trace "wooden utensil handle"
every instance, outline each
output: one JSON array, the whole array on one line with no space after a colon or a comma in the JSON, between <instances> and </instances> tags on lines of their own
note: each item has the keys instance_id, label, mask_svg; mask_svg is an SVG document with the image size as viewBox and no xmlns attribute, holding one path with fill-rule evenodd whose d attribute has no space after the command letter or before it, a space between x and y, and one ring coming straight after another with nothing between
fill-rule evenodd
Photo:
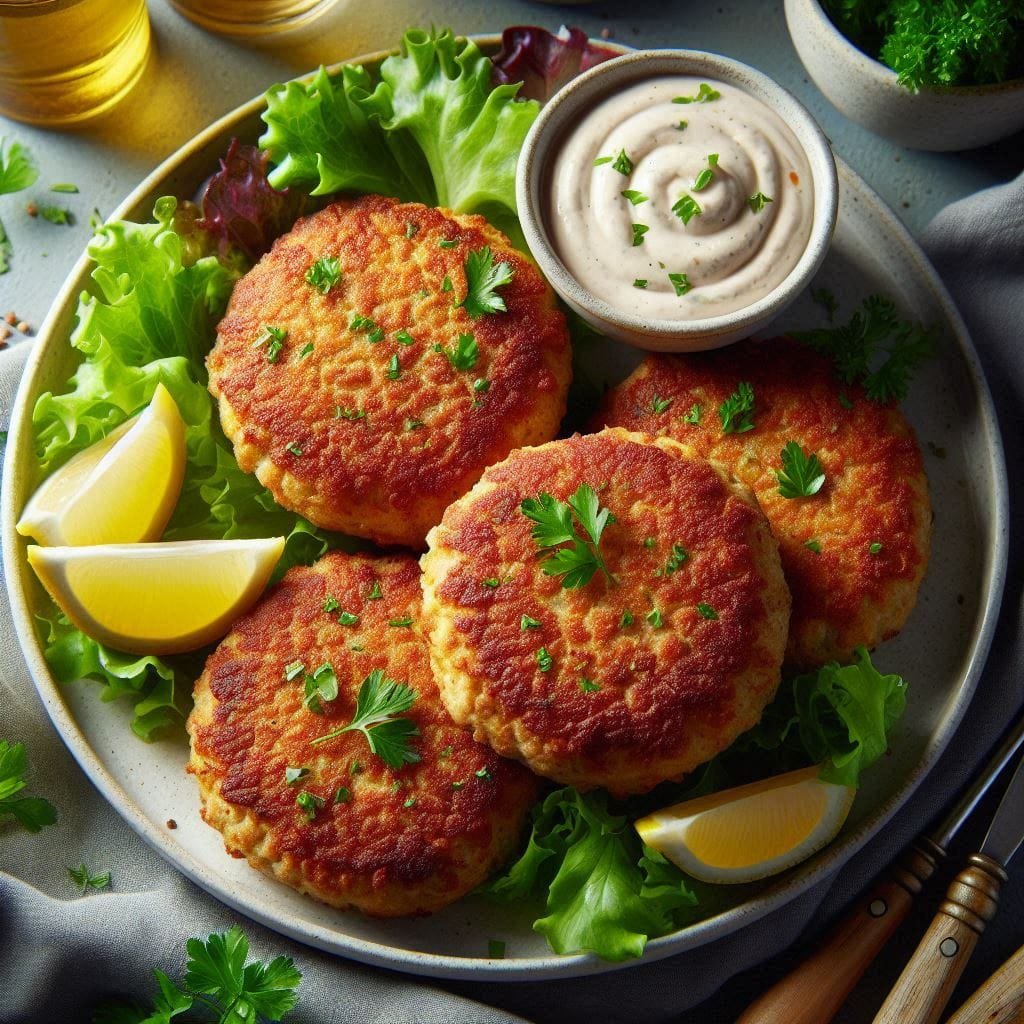
<instances>
[{"instance_id":1,"label":"wooden utensil handle","mask_svg":"<svg viewBox=\"0 0 1024 1024\"><path fill-rule=\"evenodd\" d=\"M739 1018L737 1024L828 1024L832 1019L867 968L908 913L916 896L935 869L937 858L944 857L944 851L930 840L923 838L912 844L819 948L793 971L756 999Z\"/></svg>"},{"instance_id":2,"label":"wooden utensil handle","mask_svg":"<svg viewBox=\"0 0 1024 1024\"><path fill-rule=\"evenodd\" d=\"M945 1024L977 1024L982 1021L986 1024L1012 1024L1021 1019L1024 1008L1024 947L1020 947L966 1002Z\"/></svg>"},{"instance_id":3,"label":"wooden utensil handle","mask_svg":"<svg viewBox=\"0 0 1024 1024\"><path fill-rule=\"evenodd\" d=\"M968 859L968 866L954 880L947 891L947 897L918 947L876 1017L874 1024L936 1024L983 930L997 909L998 893L1007 876L1000 863L983 854L973 854Z\"/></svg>"}]
</instances>

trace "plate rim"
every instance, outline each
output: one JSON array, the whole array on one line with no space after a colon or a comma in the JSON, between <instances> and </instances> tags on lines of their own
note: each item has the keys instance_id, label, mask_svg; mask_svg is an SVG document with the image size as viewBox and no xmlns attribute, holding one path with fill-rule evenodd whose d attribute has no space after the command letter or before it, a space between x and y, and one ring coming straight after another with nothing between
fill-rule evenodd
<instances>
[{"instance_id":1,"label":"plate rim","mask_svg":"<svg viewBox=\"0 0 1024 1024\"><path fill-rule=\"evenodd\" d=\"M871 187L837 155L840 186L854 192L911 263L947 321L967 367L989 453L993 493L993 534L978 615L960 688L937 731L932 733L924 754L898 790L840 843L828 846L795 873L728 911L649 942L642 957L616 964L590 954L548 955L501 960L420 952L348 935L324 926L263 912L258 902L235 893L228 882L209 875L211 869L150 822L92 748L47 667L20 571L21 538L10 528L2 532L3 565L15 628L34 688L63 743L93 785L133 831L164 860L217 900L248 918L305 945L371 965L439 979L514 981L568 978L605 973L651 963L725 937L783 907L841 869L893 817L926 778L949 743L973 697L993 639L1006 577L1009 533L1009 506L1006 462L997 415L980 359L964 322L938 274L911 233ZM10 415L10 439L4 455L3 481L13 480L15 453L31 421L30 396L60 314L87 284L92 263L86 250L75 263L53 301L24 367ZM151 200L162 184L196 152L263 108L264 92L221 116L168 156L129 193L108 219L121 219L140 204ZM0 517L7 525L15 522L14 486L2 487ZM397 50L392 48L355 56L330 67L378 62ZM483 48L499 46L500 34L467 36Z\"/></svg>"}]
</instances>

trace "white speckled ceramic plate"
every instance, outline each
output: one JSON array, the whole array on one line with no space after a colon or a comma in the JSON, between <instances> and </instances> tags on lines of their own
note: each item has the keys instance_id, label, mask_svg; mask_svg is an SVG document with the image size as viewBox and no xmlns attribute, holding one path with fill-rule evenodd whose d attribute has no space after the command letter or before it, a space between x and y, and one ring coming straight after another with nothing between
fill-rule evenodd
<instances>
[{"instance_id":1,"label":"white speckled ceramic plate","mask_svg":"<svg viewBox=\"0 0 1024 1024\"><path fill-rule=\"evenodd\" d=\"M893 740L893 754L870 770L842 835L822 853L726 912L649 944L644 960L658 959L713 940L777 909L844 864L907 800L948 742L969 701L989 647L1005 573L1008 520L1004 461L991 398L965 327L926 258L896 218L850 169L840 164L839 218L833 246L816 282L835 291L847 316L863 295L880 290L895 297L908 315L940 327L939 356L918 373L906 409L924 449L936 515L932 561L917 607L901 636L878 649L875 659L883 671L901 671L909 680L909 706ZM90 779L146 842L202 887L242 913L298 940L362 961L425 975L513 980L585 975L617 968L591 956L556 957L530 928L531 915L499 909L471 896L430 918L384 922L335 911L294 893L226 855L219 835L200 821L196 786L184 770L188 748L184 734L147 746L129 733L127 707L99 702L93 683L58 687L44 660L32 613L47 600L26 564L23 541L11 527L36 480L30 427L32 406L40 392L63 389L76 361L68 341L79 291L89 288L90 263L85 256L71 273L41 331L17 397L6 455L2 506L4 562L16 624L32 676L55 727ZM148 220L154 199L166 193L191 197L235 136L253 141L260 132L258 99L213 124L151 174L113 216ZM597 378L621 378L638 357L634 351L609 343L590 363ZM796 328L820 324L821 311L804 296L777 327ZM507 939L506 959L486 959L488 938ZM173 832L164 825L170 817L179 824ZM496 37L480 42L493 49Z\"/></svg>"}]
</instances>

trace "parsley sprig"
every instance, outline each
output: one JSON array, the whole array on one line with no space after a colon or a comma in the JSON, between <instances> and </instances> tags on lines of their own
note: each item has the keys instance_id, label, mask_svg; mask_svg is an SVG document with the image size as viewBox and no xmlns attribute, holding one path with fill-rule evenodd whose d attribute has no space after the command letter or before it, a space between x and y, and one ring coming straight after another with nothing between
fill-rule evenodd
<instances>
[{"instance_id":1,"label":"parsley sprig","mask_svg":"<svg viewBox=\"0 0 1024 1024\"><path fill-rule=\"evenodd\" d=\"M391 768L397 768L420 761L420 756L411 747L411 738L420 734L414 722L408 718L394 717L411 708L417 696L416 691L405 684L386 677L382 669L374 669L363 681L358 692L355 712L350 723L313 740L313 744L323 743L350 731L359 731L364 735L371 751L379 757Z\"/></svg>"},{"instance_id":2,"label":"parsley sprig","mask_svg":"<svg viewBox=\"0 0 1024 1024\"><path fill-rule=\"evenodd\" d=\"M737 391L730 395L718 408L723 433L741 433L753 429L755 425L752 418L754 403L754 394L752 386L749 382L740 382Z\"/></svg>"},{"instance_id":3,"label":"parsley sprig","mask_svg":"<svg viewBox=\"0 0 1024 1024\"><path fill-rule=\"evenodd\" d=\"M609 580L613 578L599 550L600 539L606 526L616 520L608 508L601 508L596 492L584 482L565 503L544 492L533 498L523 500L520 506L522 513L535 524L530 535L542 550L542 557L546 559L543 569L546 575L562 577L562 586L566 589L580 589L590 581L599 569Z\"/></svg>"},{"instance_id":4,"label":"parsley sprig","mask_svg":"<svg viewBox=\"0 0 1024 1024\"><path fill-rule=\"evenodd\" d=\"M825 474L816 454L806 455L798 442L789 441L781 453L782 469L775 472L779 485L779 493L785 498L790 499L813 496L820 490L825 481Z\"/></svg>"},{"instance_id":5,"label":"parsley sprig","mask_svg":"<svg viewBox=\"0 0 1024 1024\"><path fill-rule=\"evenodd\" d=\"M27 785L24 776L27 771L27 755L24 745L20 743L11 744L0 739L0 822L6 817L14 818L31 833L38 833L43 827L53 824L57 818L56 808L44 798L26 796L16 797Z\"/></svg>"},{"instance_id":6,"label":"parsley sprig","mask_svg":"<svg viewBox=\"0 0 1024 1024\"><path fill-rule=\"evenodd\" d=\"M341 281L342 275L340 260L336 257L325 256L316 260L308 269L305 275L305 281L322 294L326 294Z\"/></svg>"},{"instance_id":7,"label":"parsley sprig","mask_svg":"<svg viewBox=\"0 0 1024 1024\"><path fill-rule=\"evenodd\" d=\"M496 292L498 288L511 283L514 276L514 266L505 262L495 264L492 250L487 245L478 250L471 251L466 258L464 265L467 284L467 293L461 304L468 314L475 319L483 315L508 311L503 297Z\"/></svg>"},{"instance_id":8,"label":"parsley sprig","mask_svg":"<svg viewBox=\"0 0 1024 1024\"><path fill-rule=\"evenodd\" d=\"M93 874L85 864L81 863L77 868L67 867L67 873L71 880L80 890L83 895L90 890L98 891L108 887L111 882L111 875L109 871L101 874Z\"/></svg>"}]
</instances>

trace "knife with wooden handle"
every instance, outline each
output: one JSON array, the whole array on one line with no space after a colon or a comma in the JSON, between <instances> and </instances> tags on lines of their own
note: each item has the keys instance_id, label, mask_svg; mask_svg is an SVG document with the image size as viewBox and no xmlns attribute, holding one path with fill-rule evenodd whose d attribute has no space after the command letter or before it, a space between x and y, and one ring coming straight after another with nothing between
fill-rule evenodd
<instances>
[{"instance_id":1,"label":"knife with wooden handle","mask_svg":"<svg viewBox=\"0 0 1024 1024\"><path fill-rule=\"evenodd\" d=\"M948 1020L945 1024L1016 1024L1024 1011L1024 947L1020 947Z\"/></svg>"},{"instance_id":2,"label":"knife with wooden handle","mask_svg":"<svg viewBox=\"0 0 1024 1024\"><path fill-rule=\"evenodd\" d=\"M1000 887L1008 879L1004 870L1024 840L1024 764L1022 760L1012 777L979 852L968 857L968 866L953 880L935 918L875 1019L875 1024L936 1024L983 931L996 912Z\"/></svg>"},{"instance_id":3,"label":"knife with wooden handle","mask_svg":"<svg viewBox=\"0 0 1024 1024\"><path fill-rule=\"evenodd\" d=\"M872 961L908 914L917 895L934 871L939 860L944 859L947 846L1005 766L1024 745L1024 715L1011 726L995 753L955 806L933 830L917 838L867 893L824 943L798 967L755 1000L738 1019L737 1024L829 1024Z\"/></svg>"}]
</instances>

